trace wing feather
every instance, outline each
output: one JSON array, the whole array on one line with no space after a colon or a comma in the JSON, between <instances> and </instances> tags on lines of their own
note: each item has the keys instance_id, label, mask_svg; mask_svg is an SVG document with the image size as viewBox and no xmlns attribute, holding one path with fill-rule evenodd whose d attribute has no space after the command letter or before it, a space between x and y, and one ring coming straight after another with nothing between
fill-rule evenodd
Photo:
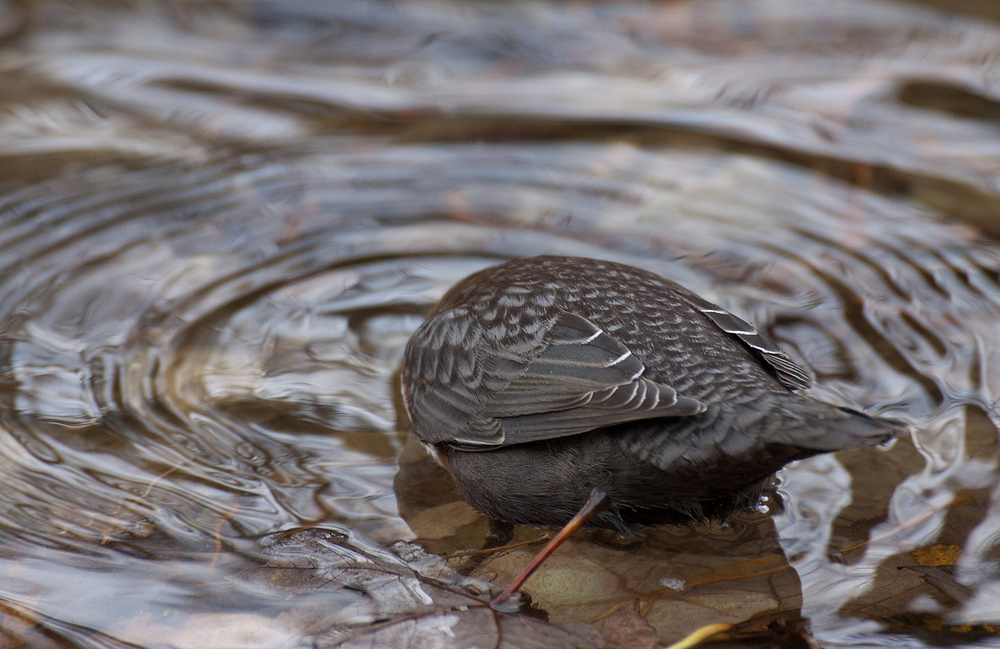
<instances>
[{"instance_id":1,"label":"wing feather","mask_svg":"<svg viewBox=\"0 0 1000 649\"><path fill-rule=\"evenodd\" d=\"M534 340L523 338L499 348L496 335L488 337L480 326L470 324L470 314L459 308L436 315L421 327L407 346L403 378L405 400L419 438L428 443L447 443L465 448L490 448L582 433L600 427L641 419L699 414L706 407L699 401L681 396L671 387L642 377L645 367L626 346L582 316L559 312Z\"/></svg>"},{"instance_id":2,"label":"wing feather","mask_svg":"<svg viewBox=\"0 0 1000 649\"><path fill-rule=\"evenodd\" d=\"M685 292L684 298L697 310L705 315L717 326L725 332L735 337L763 362L767 364L781 383L790 389L806 389L812 386L812 379L807 373L779 348L776 343L749 323L692 293Z\"/></svg>"}]
</instances>

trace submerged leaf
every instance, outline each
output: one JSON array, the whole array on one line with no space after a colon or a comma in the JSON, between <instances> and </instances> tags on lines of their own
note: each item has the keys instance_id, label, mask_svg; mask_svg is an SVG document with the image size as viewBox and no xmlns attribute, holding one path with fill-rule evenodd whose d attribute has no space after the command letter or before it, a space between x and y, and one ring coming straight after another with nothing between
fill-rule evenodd
<instances>
[{"instance_id":1,"label":"submerged leaf","mask_svg":"<svg viewBox=\"0 0 1000 649\"><path fill-rule=\"evenodd\" d=\"M342 529L312 528L275 535L266 540L264 550L269 564L258 575L290 592L300 594L335 593L344 598L341 615L332 617L319 612L311 619L313 645L321 648L398 647L454 649L484 647L549 649L605 646L601 637L589 624L551 624L526 615L501 615L488 608L492 585L455 572L439 557L427 553L417 544L399 540L388 551L360 534Z\"/></svg>"}]
</instances>

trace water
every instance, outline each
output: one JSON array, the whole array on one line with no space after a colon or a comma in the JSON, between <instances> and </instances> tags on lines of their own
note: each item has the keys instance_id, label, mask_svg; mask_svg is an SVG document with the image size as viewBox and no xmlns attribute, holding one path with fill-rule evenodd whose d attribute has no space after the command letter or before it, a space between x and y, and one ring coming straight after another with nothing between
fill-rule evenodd
<instances>
[{"instance_id":1,"label":"water","mask_svg":"<svg viewBox=\"0 0 1000 649\"><path fill-rule=\"evenodd\" d=\"M426 600L388 599L373 613L346 589L287 590L254 573L271 560L261 547L275 532L313 525L341 531L390 573L404 564L375 550L409 538L443 555L480 546L486 522L460 502L445 475L414 446L397 391L402 348L430 305L462 276L505 259L543 253L609 258L660 272L760 325L815 377L814 398L910 421L914 434L887 447L816 458L786 468L770 511L711 528L657 528L639 548L583 535L555 556L528 590L554 623L586 622L609 640L630 622L666 643L703 624L801 617L824 647L996 643L993 624L1000 621L997 478L999 381L1000 28L980 12L951 16L917 4L844 1L815 6L784 0L604 4L511 3L24 3L0 5L0 367L0 629L8 646L282 646L305 642L330 647ZM533 549L489 558L475 574L505 583ZM552 626L547 646L580 643L596 631Z\"/></svg>"}]
</instances>

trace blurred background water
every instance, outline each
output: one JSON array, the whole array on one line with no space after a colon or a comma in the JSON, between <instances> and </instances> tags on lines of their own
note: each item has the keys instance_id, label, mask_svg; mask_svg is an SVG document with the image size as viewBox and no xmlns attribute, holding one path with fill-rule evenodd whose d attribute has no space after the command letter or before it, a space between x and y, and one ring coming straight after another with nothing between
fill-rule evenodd
<instances>
[{"instance_id":1,"label":"blurred background water","mask_svg":"<svg viewBox=\"0 0 1000 649\"><path fill-rule=\"evenodd\" d=\"M582 534L527 589L553 622L587 622L614 642L606 620L632 602L647 642L671 642L703 624L799 613L822 646L1000 645L1000 502L997 497L1000 345L1000 14L994 2L733 0L645 2L308 1L36 2L6 0L0 6L0 632L3 646L333 646L347 638L291 615L303 606L339 607L322 589L298 597L253 575L264 535L307 525L333 526L384 547L403 538L443 555L481 545L486 522L460 502L444 476L413 444L397 392L404 342L442 292L467 274L507 259L544 253L602 257L657 271L754 322L815 376L814 398L907 420L914 433L890 446L816 458L784 469L771 514L706 528L652 530L641 548L614 548ZM528 550L492 558L475 574L504 580L523 564ZM389 617L359 617L352 638Z\"/></svg>"}]
</instances>

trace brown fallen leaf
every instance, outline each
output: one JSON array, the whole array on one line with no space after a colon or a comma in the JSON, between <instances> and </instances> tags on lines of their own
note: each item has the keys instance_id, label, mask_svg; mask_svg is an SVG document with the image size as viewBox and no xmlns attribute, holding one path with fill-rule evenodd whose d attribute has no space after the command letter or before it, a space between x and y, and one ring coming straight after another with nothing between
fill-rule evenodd
<instances>
[{"instance_id":1,"label":"brown fallen leaf","mask_svg":"<svg viewBox=\"0 0 1000 649\"><path fill-rule=\"evenodd\" d=\"M652 649L658 645L659 638L654 628L641 616L639 600L634 600L619 607L607 616L601 618L594 623L594 627L602 634L609 646L621 649Z\"/></svg>"},{"instance_id":2,"label":"brown fallen leaf","mask_svg":"<svg viewBox=\"0 0 1000 649\"><path fill-rule=\"evenodd\" d=\"M957 545L935 545L927 547L919 548L910 551L910 554L919 565L923 566L952 566L956 564L958 559L961 554L961 547Z\"/></svg>"}]
</instances>

